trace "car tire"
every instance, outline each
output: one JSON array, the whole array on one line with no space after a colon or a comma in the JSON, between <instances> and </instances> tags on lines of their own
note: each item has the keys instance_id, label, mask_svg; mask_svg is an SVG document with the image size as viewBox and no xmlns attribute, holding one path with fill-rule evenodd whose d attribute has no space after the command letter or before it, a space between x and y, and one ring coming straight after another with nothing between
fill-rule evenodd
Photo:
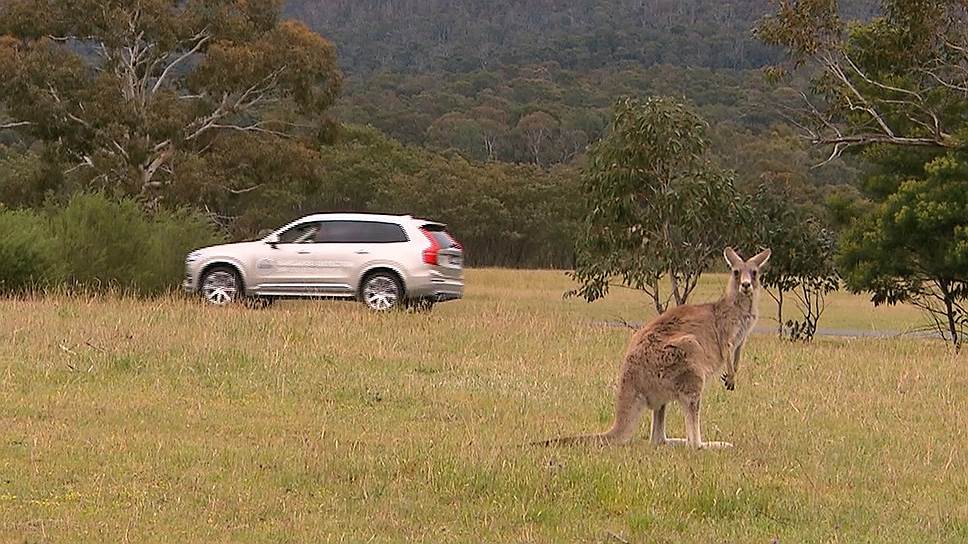
<instances>
[{"instance_id":1,"label":"car tire","mask_svg":"<svg viewBox=\"0 0 968 544\"><path fill-rule=\"evenodd\" d=\"M201 279L199 292L208 303L218 306L224 306L237 302L244 294L242 281L237 271L229 266L216 266L206 271Z\"/></svg>"},{"instance_id":2,"label":"car tire","mask_svg":"<svg viewBox=\"0 0 968 544\"><path fill-rule=\"evenodd\" d=\"M396 276L387 272L376 272L365 277L361 284L359 292L359 298L362 303L371 310L383 312L397 308L403 300L403 288Z\"/></svg>"}]
</instances>

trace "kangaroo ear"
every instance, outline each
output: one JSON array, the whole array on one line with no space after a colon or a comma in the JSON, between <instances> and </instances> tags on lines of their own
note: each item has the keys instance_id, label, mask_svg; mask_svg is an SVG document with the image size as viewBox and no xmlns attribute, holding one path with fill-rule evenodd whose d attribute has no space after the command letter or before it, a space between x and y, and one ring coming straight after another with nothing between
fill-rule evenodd
<instances>
[{"instance_id":1,"label":"kangaroo ear","mask_svg":"<svg viewBox=\"0 0 968 544\"><path fill-rule=\"evenodd\" d=\"M735 251L730 247L726 247L724 251L724 256L727 263L733 268L737 268L742 265L743 261Z\"/></svg>"},{"instance_id":2,"label":"kangaroo ear","mask_svg":"<svg viewBox=\"0 0 968 544\"><path fill-rule=\"evenodd\" d=\"M757 267L761 267L767 263L770 258L772 253L770 249L766 249L760 253L750 259L749 262L753 264Z\"/></svg>"}]
</instances>

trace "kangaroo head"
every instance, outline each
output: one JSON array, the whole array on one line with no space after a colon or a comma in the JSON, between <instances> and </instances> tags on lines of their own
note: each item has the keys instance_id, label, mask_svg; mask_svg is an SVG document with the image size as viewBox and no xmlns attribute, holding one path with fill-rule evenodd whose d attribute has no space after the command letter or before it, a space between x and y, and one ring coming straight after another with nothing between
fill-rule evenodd
<instances>
[{"instance_id":1,"label":"kangaroo head","mask_svg":"<svg viewBox=\"0 0 968 544\"><path fill-rule=\"evenodd\" d=\"M745 295L751 295L760 287L759 276L759 270L769 259L771 255L771 250L767 249L749 259L744 261L732 248L727 247L724 251L724 256L731 269L730 281L728 289L730 293L741 293Z\"/></svg>"}]
</instances>

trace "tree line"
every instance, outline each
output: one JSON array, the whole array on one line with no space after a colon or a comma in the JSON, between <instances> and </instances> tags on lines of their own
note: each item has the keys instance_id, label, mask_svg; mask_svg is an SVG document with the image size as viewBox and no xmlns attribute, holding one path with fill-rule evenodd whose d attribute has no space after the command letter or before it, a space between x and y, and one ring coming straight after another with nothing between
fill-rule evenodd
<instances>
[{"instance_id":1,"label":"tree line","mask_svg":"<svg viewBox=\"0 0 968 544\"><path fill-rule=\"evenodd\" d=\"M698 2L558 2L449 3L444 17L429 17L430 2L333 2L325 14L309 3L288 2L286 9L304 22L286 20L277 0L51 2L9 0L0 11L0 217L25 233L1 251L43 264L43 253L24 248L62 248L70 237L42 233L83 232L92 225L143 233L174 271L180 254L215 239L252 237L306 212L344 210L413 213L447 222L468 249L468 263L479 266L559 267L574 270L580 296L602 297L615 279L648 292L656 309L685 301L724 243L773 245L771 286L779 304L792 300L803 315L782 328L790 337L811 336L823 309L823 295L843 281L850 290L872 292L874 304L913 303L927 310L944 335L959 345L966 320L965 92L968 69L965 16L955 0L851 2L842 11L834 0L780 1L771 10L757 2L723 3L704 11ZM150 291L162 284L124 262L103 261L106 278ZM67 260L46 281L93 282L82 260ZM7 291L31 285L34 267L8 267L0 280ZM392 20L405 20L379 40L366 40L365 21L377 32ZM743 54L714 45L719 32L744 48ZM306 20L338 40L341 49L306 25ZM195 226L184 231L167 228L171 221ZM123 236L103 236L103 244L120 244Z\"/></svg>"}]
</instances>

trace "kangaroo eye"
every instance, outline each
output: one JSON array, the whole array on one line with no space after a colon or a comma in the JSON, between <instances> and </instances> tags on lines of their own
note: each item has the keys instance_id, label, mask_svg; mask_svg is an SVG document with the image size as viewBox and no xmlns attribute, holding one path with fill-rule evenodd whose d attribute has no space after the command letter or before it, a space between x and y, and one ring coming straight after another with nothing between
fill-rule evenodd
<instances>
[{"instance_id":1,"label":"kangaroo eye","mask_svg":"<svg viewBox=\"0 0 968 544\"><path fill-rule=\"evenodd\" d=\"M752 270L754 271L751 271L751 277L755 279L757 275L757 271L756 270Z\"/></svg>"},{"instance_id":2,"label":"kangaroo eye","mask_svg":"<svg viewBox=\"0 0 968 544\"><path fill-rule=\"evenodd\" d=\"M739 278L740 276L740 271L738 270L734 270L733 273L734 277Z\"/></svg>"}]
</instances>

